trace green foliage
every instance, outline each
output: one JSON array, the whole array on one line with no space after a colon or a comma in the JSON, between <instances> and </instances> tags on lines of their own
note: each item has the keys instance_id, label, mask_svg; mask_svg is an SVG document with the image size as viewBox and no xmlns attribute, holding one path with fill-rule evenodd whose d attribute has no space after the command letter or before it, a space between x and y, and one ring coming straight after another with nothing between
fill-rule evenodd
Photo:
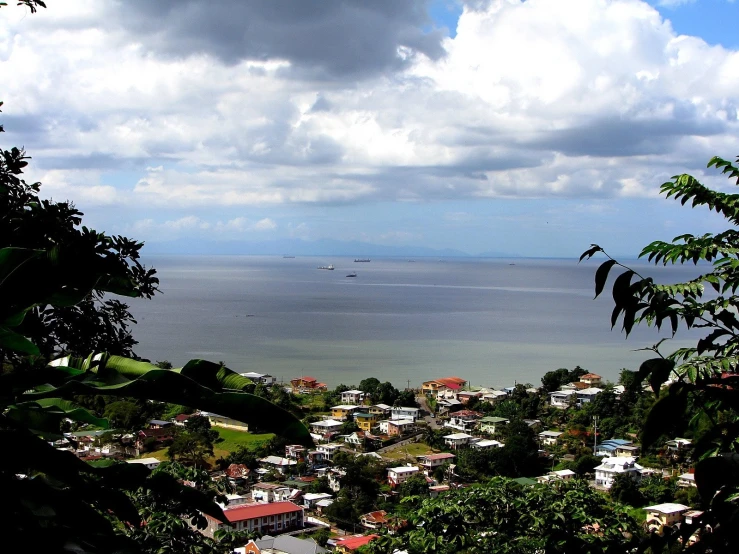
<instances>
[{"instance_id":1,"label":"green foliage","mask_svg":"<svg viewBox=\"0 0 739 554\"><path fill-rule=\"evenodd\" d=\"M659 329L666 325L673 335L681 328L701 330L701 337L693 347L680 348L665 356L660 351L664 340L650 348L658 357L645 361L635 376L627 375L630 389L643 382L648 382L656 395L670 378L670 384L649 410L641 437L644 450L660 443L667 433L677 433L683 425L688 425L694 440L694 454L700 460L696 466L696 480L702 501L706 509L701 547L724 551L739 550L739 536L735 531L735 523L739 518L739 377L737 370L739 351L739 298L736 294L739 282L739 194L712 190L690 175L676 175L660 187L662 193L692 207L704 206L725 218L731 227L722 232L699 235L683 234L668 242L657 240L644 247L640 256L658 265L694 263L698 270L694 278L679 283L658 283L611 258L600 246L594 245L580 256L582 260L603 252L608 259L596 270L595 283L596 297L604 290L610 271L615 267L621 271L611 284L614 307L611 317L612 327L620 321L623 331L628 335L636 324L644 323ZM717 168L737 185L739 181L739 167L728 161L714 156L707 166ZM686 525L682 535L695 530Z\"/></svg>"},{"instance_id":2,"label":"green foliage","mask_svg":"<svg viewBox=\"0 0 739 554\"><path fill-rule=\"evenodd\" d=\"M410 518L410 523L405 532L394 538L388 535L370 544L370 552L387 552L404 549L411 553L435 552L441 554L464 553L529 553L533 552L562 553L595 553L626 552L636 544L635 536L640 533L639 526L621 506L610 504L605 497L580 481L558 482L523 487L508 479L496 478L486 484L452 492L434 499L425 500Z\"/></svg>"}]
</instances>

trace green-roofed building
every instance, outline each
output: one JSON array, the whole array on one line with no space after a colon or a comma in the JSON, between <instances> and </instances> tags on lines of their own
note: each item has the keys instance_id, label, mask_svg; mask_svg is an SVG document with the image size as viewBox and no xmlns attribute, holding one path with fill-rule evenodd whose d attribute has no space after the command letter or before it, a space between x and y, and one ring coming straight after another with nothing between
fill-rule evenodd
<instances>
[{"instance_id":1,"label":"green-roofed building","mask_svg":"<svg viewBox=\"0 0 739 554\"><path fill-rule=\"evenodd\" d=\"M479 431L493 434L496 432L496 428L498 428L509 423L508 419L500 417L488 416L481 418L478 422Z\"/></svg>"}]
</instances>

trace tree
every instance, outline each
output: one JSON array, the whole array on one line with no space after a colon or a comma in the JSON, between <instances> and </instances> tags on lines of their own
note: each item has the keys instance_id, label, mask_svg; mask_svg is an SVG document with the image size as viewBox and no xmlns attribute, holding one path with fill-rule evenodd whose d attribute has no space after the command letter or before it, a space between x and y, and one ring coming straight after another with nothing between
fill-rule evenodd
<instances>
[{"instance_id":1,"label":"tree","mask_svg":"<svg viewBox=\"0 0 739 554\"><path fill-rule=\"evenodd\" d=\"M695 454L698 459L695 475L702 502L708 508L704 514L700 547L704 551L739 551L739 536L734 525L739 518L739 453L739 373L739 321L737 317L739 274L739 195L711 190L689 174L676 175L661 186L661 193L694 207L704 206L725 218L731 227L721 232L699 235L681 234L669 242L658 240L646 245L639 256L655 264L694 264L697 270L694 278L683 282L661 284L610 257L599 245L592 245L581 257L581 261L600 253L607 257L594 274L596 298L604 290L610 271L617 266L621 272L612 283L614 307L611 317L612 327L620 321L622 330L628 335L635 325L642 323L661 329L663 325L669 327L674 337L679 328L701 330L701 337L693 347L681 348L667 354L662 354L663 340L648 349L657 355L641 364L635 380L649 383L658 398L647 414L641 437L644 450L656 444L664 432L683 422L693 430ZM726 160L714 156L708 164L729 177L734 185L739 185L739 167ZM683 543L699 526L695 524L681 526L680 533ZM666 392L658 394L669 378Z\"/></svg>"},{"instance_id":2,"label":"tree","mask_svg":"<svg viewBox=\"0 0 739 554\"><path fill-rule=\"evenodd\" d=\"M167 456L172 460L177 460L191 464L197 467L205 467L207 456L213 456L213 443L202 433L184 431L177 434L168 449Z\"/></svg>"},{"instance_id":3,"label":"tree","mask_svg":"<svg viewBox=\"0 0 739 554\"><path fill-rule=\"evenodd\" d=\"M640 507L644 505L645 501L643 496L636 481L630 473L622 473L615 476L611 487L609 491L611 496L615 501L632 506Z\"/></svg>"},{"instance_id":4,"label":"tree","mask_svg":"<svg viewBox=\"0 0 739 554\"><path fill-rule=\"evenodd\" d=\"M139 406L134 402L127 400L118 400L108 404L105 408L104 415L114 427L130 431L141 427L143 421L140 415Z\"/></svg>"}]
</instances>

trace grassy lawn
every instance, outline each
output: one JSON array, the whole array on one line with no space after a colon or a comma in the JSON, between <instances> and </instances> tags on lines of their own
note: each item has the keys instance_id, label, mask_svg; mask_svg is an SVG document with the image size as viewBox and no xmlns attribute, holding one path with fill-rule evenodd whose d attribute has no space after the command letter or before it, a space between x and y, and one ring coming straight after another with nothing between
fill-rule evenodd
<instances>
[{"instance_id":1,"label":"grassy lawn","mask_svg":"<svg viewBox=\"0 0 739 554\"><path fill-rule=\"evenodd\" d=\"M382 453L382 456L389 459L400 460L407 458L415 460L416 455L417 456L434 452L424 443L420 442L418 443L413 443L403 446L401 446L392 450Z\"/></svg>"},{"instance_id":2,"label":"grassy lawn","mask_svg":"<svg viewBox=\"0 0 739 554\"><path fill-rule=\"evenodd\" d=\"M275 435L271 434L255 434L247 432L217 427L213 427L219 434L222 440L215 443L214 448L216 458L226 455L231 452L237 450L239 446L243 446L248 449L252 450L256 449L259 445L271 439Z\"/></svg>"}]
</instances>

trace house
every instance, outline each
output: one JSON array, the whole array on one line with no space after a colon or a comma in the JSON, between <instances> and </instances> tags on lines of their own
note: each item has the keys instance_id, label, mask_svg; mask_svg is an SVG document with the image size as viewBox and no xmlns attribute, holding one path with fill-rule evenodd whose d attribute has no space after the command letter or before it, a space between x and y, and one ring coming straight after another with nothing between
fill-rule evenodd
<instances>
[{"instance_id":1,"label":"house","mask_svg":"<svg viewBox=\"0 0 739 554\"><path fill-rule=\"evenodd\" d=\"M419 416L420 410L421 409L413 407L392 407L390 420L406 419L416 420Z\"/></svg>"},{"instance_id":2,"label":"house","mask_svg":"<svg viewBox=\"0 0 739 554\"><path fill-rule=\"evenodd\" d=\"M419 472L419 468L415 466L399 466L399 467L388 468L388 484L393 488L395 488L404 482L413 475Z\"/></svg>"},{"instance_id":3,"label":"house","mask_svg":"<svg viewBox=\"0 0 739 554\"><path fill-rule=\"evenodd\" d=\"M590 387L599 387L602 383L602 377L594 373L588 373L580 377L580 382L585 383Z\"/></svg>"},{"instance_id":4,"label":"house","mask_svg":"<svg viewBox=\"0 0 739 554\"><path fill-rule=\"evenodd\" d=\"M317 452L321 455L322 460L332 462L334 455L342 449L342 445L338 443L330 443L328 444L322 444L317 447Z\"/></svg>"},{"instance_id":5,"label":"house","mask_svg":"<svg viewBox=\"0 0 739 554\"><path fill-rule=\"evenodd\" d=\"M491 404L494 404L501 400L505 399L509 395L505 392L500 390L492 390L487 392L482 395L482 400Z\"/></svg>"},{"instance_id":6,"label":"house","mask_svg":"<svg viewBox=\"0 0 739 554\"><path fill-rule=\"evenodd\" d=\"M149 458L144 458L127 460L127 463L134 464L140 464L145 466L149 469L152 470L157 468L161 462L157 459L152 457L147 457Z\"/></svg>"},{"instance_id":7,"label":"house","mask_svg":"<svg viewBox=\"0 0 739 554\"><path fill-rule=\"evenodd\" d=\"M478 420L483 416L480 413L469 410L461 410L450 415L450 420L444 423L444 427L452 428L464 432L468 431L475 427Z\"/></svg>"},{"instance_id":8,"label":"house","mask_svg":"<svg viewBox=\"0 0 739 554\"><path fill-rule=\"evenodd\" d=\"M397 420L391 420L387 422L387 430L386 434L389 436L402 436L412 431L416 426L415 422L411 420L405 419L401 419Z\"/></svg>"},{"instance_id":9,"label":"house","mask_svg":"<svg viewBox=\"0 0 739 554\"><path fill-rule=\"evenodd\" d=\"M334 551L340 554L349 554L357 551L361 547L367 544L378 537L378 535L373 534L371 535L359 535L344 537L335 540Z\"/></svg>"},{"instance_id":10,"label":"house","mask_svg":"<svg viewBox=\"0 0 739 554\"><path fill-rule=\"evenodd\" d=\"M578 407L582 407L583 404L591 402L597 394L601 393L603 389L592 387L580 390L577 390L576 393L577 403Z\"/></svg>"},{"instance_id":11,"label":"house","mask_svg":"<svg viewBox=\"0 0 739 554\"><path fill-rule=\"evenodd\" d=\"M500 417L486 416L479 419L478 424L478 429L482 432L491 434L495 434L497 429L509 423L508 419Z\"/></svg>"},{"instance_id":12,"label":"house","mask_svg":"<svg viewBox=\"0 0 739 554\"><path fill-rule=\"evenodd\" d=\"M645 525L649 531L653 531L661 532L665 526L673 527L676 524L681 522L683 518L683 514L691 508L682 504L672 503L664 503L662 504L645 507L646 515Z\"/></svg>"},{"instance_id":13,"label":"house","mask_svg":"<svg viewBox=\"0 0 739 554\"><path fill-rule=\"evenodd\" d=\"M176 416L173 419L174 424L178 426L184 426L187 421L192 417L193 417L193 414L180 414Z\"/></svg>"},{"instance_id":14,"label":"house","mask_svg":"<svg viewBox=\"0 0 739 554\"><path fill-rule=\"evenodd\" d=\"M693 487L697 487L695 480L695 473L686 473L678 476L677 486L684 488Z\"/></svg>"},{"instance_id":15,"label":"house","mask_svg":"<svg viewBox=\"0 0 739 554\"><path fill-rule=\"evenodd\" d=\"M251 471L246 465L242 464L238 464L232 463L226 468L225 473L226 477L231 481L244 480L249 478Z\"/></svg>"},{"instance_id":16,"label":"house","mask_svg":"<svg viewBox=\"0 0 739 554\"><path fill-rule=\"evenodd\" d=\"M362 515L360 521L361 525L366 528L371 529L380 529L387 523L388 519L388 513L384 510L379 510Z\"/></svg>"},{"instance_id":17,"label":"house","mask_svg":"<svg viewBox=\"0 0 739 554\"><path fill-rule=\"evenodd\" d=\"M346 471L339 469L332 468L325 473L328 481L328 485L331 490L336 493L340 492L341 486L341 479L346 475Z\"/></svg>"},{"instance_id":18,"label":"house","mask_svg":"<svg viewBox=\"0 0 739 554\"><path fill-rule=\"evenodd\" d=\"M263 374L255 372L245 372L240 374L241 376L249 379L255 383L260 383L269 386L276 384L276 378L268 374Z\"/></svg>"},{"instance_id":19,"label":"house","mask_svg":"<svg viewBox=\"0 0 739 554\"><path fill-rule=\"evenodd\" d=\"M350 390L341 392L341 400L342 404L348 404L361 405L366 397L366 393L360 390Z\"/></svg>"},{"instance_id":20,"label":"house","mask_svg":"<svg viewBox=\"0 0 739 554\"><path fill-rule=\"evenodd\" d=\"M439 453L435 454L429 454L418 456L419 463L427 474L433 472L436 468L448 463L452 463L456 457L456 455L449 453Z\"/></svg>"},{"instance_id":21,"label":"house","mask_svg":"<svg viewBox=\"0 0 739 554\"><path fill-rule=\"evenodd\" d=\"M286 445L285 450L285 457L288 458L293 459L299 462L304 462L307 458L307 450L305 446L299 445Z\"/></svg>"},{"instance_id":22,"label":"house","mask_svg":"<svg viewBox=\"0 0 739 554\"><path fill-rule=\"evenodd\" d=\"M261 539L251 540L243 547L234 549L235 554L323 554L329 552L311 539L303 539L288 535L280 535L273 537L265 534Z\"/></svg>"},{"instance_id":23,"label":"house","mask_svg":"<svg viewBox=\"0 0 739 554\"><path fill-rule=\"evenodd\" d=\"M242 422L226 416L208 412L201 412L201 415L207 417L212 427L220 427L242 431L248 431L249 427L247 423Z\"/></svg>"},{"instance_id":24,"label":"house","mask_svg":"<svg viewBox=\"0 0 739 554\"><path fill-rule=\"evenodd\" d=\"M290 469L297 465L296 461L291 459L278 456L268 456L259 460L262 465L268 469L275 470L284 475L290 471Z\"/></svg>"},{"instance_id":25,"label":"house","mask_svg":"<svg viewBox=\"0 0 739 554\"><path fill-rule=\"evenodd\" d=\"M207 526L203 531L206 536L213 538L216 531L220 529L228 529L236 531L246 531L264 533L284 532L304 527L304 509L291 502L276 502L266 504L262 503L241 506L223 511L228 521L224 523L206 514Z\"/></svg>"},{"instance_id":26,"label":"house","mask_svg":"<svg viewBox=\"0 0 739 554\"><path fill-rule=\"evenodd\" d=\"M327 493L304 493L303 496L303 506L307 509L315 509L317 504L319 501L332 498L332 495Z\"/></svg>"},{"instance_id":27,"label":"house","mask_svg":"<svg viewBox=\"0 0 739 554\"><path fill-rule=\"evenodd\" d=\"M349 435L342 435L345 444L349 444L357 446L361 446L364 441L364 432L354 432Z\"/></svg>"},{"instance_id":28,"label":"house","mask_svg":"<svg viewBox=\"0 0 739 554\"><path fill-rule=\"evenodd\" d=\"M479 399L482 397L483 393L479 391L462 391L457 394L457 399L463 404L467 404L471 399L475 398Z\"/></svg>"},{"instance_id":29,"label":"house","mask_svg":"<svg viewBox=\"0 0 739 554\"><path fill-rule=\"evenodd\" d=\"M569 469L560 470L552 471L547 475L550 475L557 479L564 480L569 480L575 477L576 473Z\"/></svg>"},{"instance_id":30,"label":"house","mask_svg":"<svg viewBox=\"0 0 739 554\"><path fill-rule=\"evenodd\" d=\"M550 406L558 408L568 408L570 405L570 397L577 394L577 390L560 390L553 392L549 393L550 401Z\"/></svg>"},{"instance_id":31,"label":"house","mask_svg":"<svg viewBox=\"0 0 739 554\"><path fill-rule=\"evenodd\" d=\"M628 474L634 479L638 481L641 479L642 472L644 468L636 462L633 457L605 457L600 465L594 468L596 475L596 485L605 488L610 488L616 475L624 473Z\"/></svg>"},{"instance_id":32,"label":"house","mask_svg":"<svg viewBox=\"0 0 739 554\"><path fill-rule=\"evenodd\" d=\"M479 449L500 448L506 445L498 441L490 439L482 439L484 440L472 441L470 443L471 448Z\"/></svg>"},{"instance_id":33,"label":"house","mask_svg":"<svg viewBox=\"0 0 739 554\"><path fill-rule=\"evenodd\" d=\"M559 437L564 433L557 431L544 431L538 434L539 439L542 445L552 446L557 444Z\"/></svg>"},{"instance_id":34,"label":"house","mask_svg":"<svg viewBox=\"0 0 739 554\"><path fill-rule=\"evenodd\" d=\"M142 450L146 445L153 444L159 448L173 440L175 433L175 426L173 425L168 427L156 429L146 429L140 430L137 434L135 446L137 450ZM78 442L84 442L83 437L81 437Z\"/></svg>"},{"instance_id":35,"label":"house","mask_svg":"<svg viewBox=\"0 0 739 554\"><path fill-rule=\"evenodd\" d=\"M354 420L357 425L361 430L366 431L370 431L372 427L374 427L379 419L379 416L376 414L367 413L363 412L358 412L354 414Z\"/></svg>"},{"instance_id":36,"label":"house","mask_svg":"<svg viewBox=\"0 0 739 554\"><path fill-rule=\"evenodd\" d=\"M438 396L439 392L449 390L456 392L460 392L463 386L466 385L467 381L458 377L446 377L428 381L422 383L421 390L422 394L434 397Z\"/></svg>"},{"instance_id":37,"label":"house","mask_svg":"<svg viewBox=\"0 0 739 554\"><path fill-rule=\"evenodd\" d=\"M618 455L635 456L638 452L638 447L631 446L633 442L626 439L606 439L596 446L595 456L620 456Z\"/></svg>"},{"instance_id":38,"label":"house","mask_svg":"<svg viewBox=\"0 0 739 554\"><path fill-rule=\"evenodd\" d=\"M454 433L443 437L445 442L451 449L456 450L467 446L474 437L471 435L464 433Z\"/></svg>"},{"instance_id":39,"label":"house","mask_svg":"<svg viewBox=\"0 0 739 554\"><path fill-rule=\"evenodd\" d=\"M435 485L429 487L429 494L431 498L435 498L441 494L450 490L450 485Z\"/></svg>"},{"instance_id":40,"label":"house","mask_svg":"<svg viewBox=\"0 0 739 554\"><path fill-rule=\"evenodd\" d=\"M327 433L337 432L343 427L343 423L334 419L327 419L320 421L314 422L310 424L311 429L316 433L323 435Z\"/></svg>"},{"instance_id":41,"label":"house","mask_svg":"<svg viewBox=\"0 0 739 554\"><path fill-rule=\"evenodd\" d=\"M172 423L174 422L163 420L153 419L148 422L150 428L153 429L159 429L168 427L174 424Z\"/></svg>"},{"instance_id":42,"label":"house","mask_svg":"<svg viewBox=\"0 0 739 554\"><path fill-rule=\"evenodd\" d=\"M338 405L331 408L332 416L333 420L344 421L351 417L355 412L359 412L361 408L357 405Z\"/></svg>"},{"instance_id":43,"label":"house","mask_svg":"<svg viewBox=\"0 0 739 554\"><path fill-rule=\"evenodd\" d=\"M326 391L328 387L325 383L321 383L314 377L305 376L303 377L297 378L290 380L292 391L295 393L305 393Z\"/></svg>"},{"instance_id":44,"label":"house","mask_svg":"<svg viewBox=\"0 0 739 554\"><path fill-rule=\"evenodd\" d=\"M690 439L676 438L677 439L670 440L665 443L665 446L668 454L675 457L691 448L692 443Z\"/></svg>"},{"instance_id":45,"label":"house","mask_svg":"<svg viewBox=\"0 0 739 554\"><path fill-rule=\"evenodd\" d=\"M377 405L370 406L368 410L369 413L384 417L390 414L392 407L386 404L375 404Z\"/></svg>"},{"instance_id":46,"label":"house","mask_svg":"<svg viewBox=\"0 0 739 554\"><path fill-rule=\"evenodd\" d=\"M253 485L251 492L254 502L269 503L287 501L290 497L292 493L290 487L277 483L257 483Z\"/></svg>"},{"instance_id":47,"label":"house","mask_svg":"<svg viewBox=\"0 0 739 554\"><path fill-rule=\"evenodd\" d=\"M247 497L241 495L235 494L226 494L226 503L216 502L223 509L231 509L238 506L246 504L248 501Z\"/></svg>"}]
</instances>

